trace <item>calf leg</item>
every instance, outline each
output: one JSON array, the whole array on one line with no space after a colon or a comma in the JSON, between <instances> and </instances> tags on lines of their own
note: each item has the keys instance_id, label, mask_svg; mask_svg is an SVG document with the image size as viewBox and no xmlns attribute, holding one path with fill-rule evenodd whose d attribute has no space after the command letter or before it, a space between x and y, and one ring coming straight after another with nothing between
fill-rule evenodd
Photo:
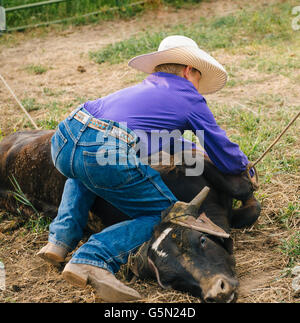
<instances>
[{"instance_id":1,"label":"calf leg","mask_svg":"<svg viewBox=\"0 0 300 323\"><path fill-rule=\"evenodd\" d=\"M225 193L234 198L244 201L251 197L253 193L253 185L245 174L232 175L226 174L221 173L212 163L205 159L204 173L203 174L205 178L209 181L214 188Z\"/></svg>"}]
</instances>

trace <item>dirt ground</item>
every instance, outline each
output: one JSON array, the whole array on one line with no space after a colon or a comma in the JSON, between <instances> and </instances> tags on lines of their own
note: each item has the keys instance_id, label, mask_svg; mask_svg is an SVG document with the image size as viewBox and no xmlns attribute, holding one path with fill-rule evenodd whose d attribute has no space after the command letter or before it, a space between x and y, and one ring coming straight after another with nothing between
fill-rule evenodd
<instances>
[{"instance_id":1,"label":"dirt ground","mask_svg":"<svg viewBox=\"0 0 300 323\"><path fill-rule=\"evenodd\" d=\"M97 25L70 27L62 31L42 32L36 31L36 36L26 33L17 35L11 43L0 47L0 71L19 98L38 98L39 104L46 104L50 97L42 90L46 88L56 94L60 103L69 104L76 97L96 98L135 83L141 76L124 63L114 65L104 64L100 66L90 59L88 53L108 44L127 38L141 31L149 30L154 31L158 26L195 21L201 16L226 15L247 4L244 0L233 1L221 0L201 3L196 9L167 10L162 9L157 12L155 17L149 12L127 21L102 22ZM292 303L299 302L299 298L294 295L291 285L293 279L286 269L288 260L279 250L283 239L287 238L290 233L272 220L272 216L282 208L286 208L290 199L299 189L299 175L291 174L275 178L260 189L269 195L264 201L261 217L254 226L246 230L233 230L232 235L234 239L238 278L240 282L239 297L238 302L256 303L261 302L283 302ZM47 241L47 232L37 233L26 226L18 224L18 217L6 214L2 209L2 223L0 233L0 259L5 263L6 275L6 290L0 293L0 302L99 302L92 288L84 290L72 287L61 279L61 271L42 262L35 254ZM241 95L252 96L257 92L270 93L282 89L286 91L287 102L292 100L294 104L300 104L300 85L291 84L283 78L275 80L269 77L257 84L249 84L247 89L237 86L206 97L219 103L238 101ZM0 89L0 126L3 136L23 128L26 120L2 83ZM144 297L141 302L199 302L198 299L182 293L161 289L156 282L137 281L128 284L139 291ZM231 55L220 50L215 58L226 64L243 59L243 54ZM38 64L49 67L48 72L32 76L23 67L31 64ZM31 116L36 120L46 115L44 110L31 111ZM257 1L257 7L271 3L273 1ZM77 66L83 66L85 71L81 73ZM75 107L70 106L66 114ZM59 113L59 119L65 117ZM299 223L294 224L299 227Z\"/></svg>"}]
</instances>

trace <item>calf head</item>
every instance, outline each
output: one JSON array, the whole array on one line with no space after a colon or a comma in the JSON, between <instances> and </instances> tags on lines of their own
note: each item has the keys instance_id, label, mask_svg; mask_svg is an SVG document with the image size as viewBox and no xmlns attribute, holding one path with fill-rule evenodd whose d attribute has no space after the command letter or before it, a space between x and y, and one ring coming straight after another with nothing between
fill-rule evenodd
<instances>
[{"instance_id":1,"label":"calf head","mask_svg":"<svg viewBox=\"0 0 300 323\"><path fill-rule=\"evenodd\" d=\"M236 291L238 283L235 277L235 263L233 255L233 247L231 238L220 228L217 230L210 222L206 222L206 216L203 222L197 220L196 210L200 205L206 193L196 197L197 203L195 203L195 199L190 203L181 204L179 208L184 215L180 214L176 217L174 213L174 207L165 213L161 224L156 227L154 234L151 240L144 244L135 257L132 268L134 273L141 278L150 277L156 278L160 286L164 288L172 288L181 291L188 292L194 296L199 297L206 302L231 302L236 300L237 296ZM194 220L189 219L182 225L178 219L191 216ZM188 225L194 222L193 226Z\"/></svg>"}]
</instances>

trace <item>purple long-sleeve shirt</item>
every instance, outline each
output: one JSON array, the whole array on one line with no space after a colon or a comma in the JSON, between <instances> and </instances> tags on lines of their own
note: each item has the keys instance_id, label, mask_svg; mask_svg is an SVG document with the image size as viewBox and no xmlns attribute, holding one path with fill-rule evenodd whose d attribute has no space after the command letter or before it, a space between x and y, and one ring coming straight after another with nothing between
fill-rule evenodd
<instances>
[{"instance_id":1,"label":"purple long-sleeve shirt","mask_svg":"<svg viewBox=\"0 0 300 323\"><path fill-rule=\"evenodd\" d=\"M186 130L191 130L195 132L198 130L204 130L204 149L211 160L221 172L229 174L238 174L245 171L246 167L249 162L245 154L242 152L237 144L230 141L225 132L218 126L212 113L208 107L205 99L197 90L191 82L182 77L167 73L158 72L150 75L142 82L134 86L123 89L102 98L92 101L86 102L84 106L94 117L126 123L127 127L134 131L144 130L150 136L150 131L157 131L166 130L170 132L174 130L178 130L182 133ZM149 153L154 152L149 150Z\"/></svg>"}]
</instances>

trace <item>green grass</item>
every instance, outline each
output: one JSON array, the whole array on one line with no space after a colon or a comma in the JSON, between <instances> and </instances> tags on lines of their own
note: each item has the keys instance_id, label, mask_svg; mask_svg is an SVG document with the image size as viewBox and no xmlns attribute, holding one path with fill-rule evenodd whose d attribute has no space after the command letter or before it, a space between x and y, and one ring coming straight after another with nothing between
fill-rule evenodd
<instances>
[{"instance_id":1,"label":"green grass","mask_svg":"<svg viewBox=\"0 0 300 323\"><path fill-rule=\"evenodd\" d=\"M21 100L21 102L26 110L29 112L38 110L42 107L37 103L35 98L24 98L26 99Z\"/></svg>"},{"instance_id":2,"label":"green grass","mask_svg":"<svg viewBox=\"0 0 300 323\"><path fill-rule=\"evenodd\" d=\"M286 48L281 48L274 51L272 57L267 53L262 54L264 55L259 55L249 57L244 60L240 65L242 67L248 69L254 69L259 72L264 73L270 74L274 73L275 74L279 74L284 76L289 77L293 74L293 72L300 69L300 60L298 55L294 54L286 55Z\"/></svg>"},{"instance_id":3,"label":"green grass","mask_svg":"<svg viewBox=\"0 0 300 323\"><path fill-rule=\"evenodd\" d=\"M55 129L61 120L61 114L66 113L68 110L69 112L70 104L65 105L56 101L52 101L45 105L43 105L43 110L47 112L46 113L43 117L43 118L37 121L37 123L38 127L49 130L54 129Z\"/></svg>"},{"instance_id":4,"label":"green grass","mask_svg":"<svg viewBox=\"0 0 300 323\"><path fill-rule=\"evenodd\" d=\"M45 87L44 89L43 87L43 92L46 96L51 97L58 97L62 95L67 91L63 90L52 89Z\"/></svg>"},{"instance_id":5,"label":"green grass","mask_svg":"<svg viewBox=\"0 0 300 323\"><path fill-rule=\"evenodd\" d=\"M13 191L11 191L16 201L17 205L23 205L27 206L32 209L33 213L30 217L26 222L25 227L32 232L41 233L47 231L51 222L51 219L38 212L38 211L31 202L26 196L23 192L22 189L19 184L15 177L13 175L10 177L10 181L13 187ZM17 208L17 211L20 212L19 208ZM0 223L1 221L1 216L0 218Z\"/></svg>"},{"instance_id":6,"label":"green grass","mask_svg":"<svg viewBox=\"0 0 300 323\"><path fill-rule=\"evenodd\" d=\"M56 100L48 102L50 103L40 105L40 110L45 112L42 119L37 120L37 124L39 128L51 130L56 128L58 124L62 121L62 115L66 114L66 113L70 112L71 109L74 109L81 104L82 104L88 100L88 98L84 97L75 97L74 99L67 104L58 101ZM64 94L58 91L53 90L57 95L57 93L60 95ZM27 126L31 128L31 126L28 122Z\"/></svg>"},{"instance_id":7,"label":"green grass","mask_svg":"<svg viewBox=\"0 0 300 323\"><path fill-rule=\"evenodd\" d=\"M36 215L38 215L39 214L35 207L33 205L23 192L19 184L14 176L13 175L9 178L14 190L15 191L11 191L11 192L18 203L20 203L29 207L33 210Z\"/></svg>"},{"instance_id":8,"label":"green grass","mask_svg":"<svg viewBox=\"0 0 300 323\"><path fill-rule=\"evenodd\" d=\"M163 0L153 0L144 5L129 6L133 3L138 2L138 0L70 0L65 2L57 3L35 8L28 8L21 10L7 13L6 21L8 29L13 28L20 27L65 19L64 24L71 24L75 25L98 22L100 20L108 20L116 18L129 18L144 10L146 8L154 8L164 3L180 8L187 3L196 3L202 0L190 0L186 1L182 0L173 0L169 1ZM41 0L4 0L2 5L6 8L14 7L16 6L41 2ZM93 12L99 12L98 14L85 17L79 17ZM117 8L117 10L110 10L113 8ZM70 18L74 18L76 19L67 20Z\"/></svg>"},{"instance_id":9,"label":"green grass","mask_svg":"<svg viewBox=\"0 0 300 323\"><path fill-rule=\"evenodd\" d=\"M25 66L24 69L26 71L30 74L37 75L43 74L47 72L49 68L45 66L41 65L30 64L30 65Z\"/></svg>"},{"instance_id":10,"label":"green grass","mask_svg":"<svg viewBox=\"0 0 300 323\"><path fill-rule=\"evenodd\" d=\"M48 232L49 230L49 226L52 221L52 219L47 217L44 216L46 215L40 215L38 216L31 216L29 220L26 223L24 227L31 232L39 233Z\"/></svg>"},{"instance_id":11,"label":"green grass","mask_svg":"<svg viewBox=\"0 0 300 323\"><path fill-rule=\"evenodd\" d=\"M291 219L300 220L300 203L292 203L290 202L287 207L281 210L277 217L277 221L279 221L281 225L282 225L287 229L291 229L293 226L293 222L292 224Z\"/></svg>"},{"instance_id":12,"label":"green grass","mask_svg":"<svg viewBox=\"0 0 300 323\"><path fill-rule=\"evenodd\" d=\"M290 119L291 114L291 110L297 110L297 107L291 107L284 110L281 109L277 111L272 112L268 110L269 105L275 108L277 104L276 103L279 98L277 96L273 97L273 102L268 95L269 100L263 101L258 104L252 104L255 106L261 106L257 113L254 108L252 113L251 110L251 102L247 104L247 108L245 111L241 105L222 104L211 101L209 104L212 111L216 118L219 125L228 131L228 134L232 140L238 143L246 155L253 161L259 157L267 147L279 134L287 124ZM276 147L278 149L279 146L286 149L292 148L296 138L292 130L283 137ZM261 96L257 96L255 100L259 101ZM299 161L295 160L295 168Z\"/></svg>"},{"instance_id":13,"label":"green grass","mask_svg":"<svg viewBox=\"0 0 300 323\"><path fill-rule=\"evenodd\" d=\"M144 32L122 41L111 44L100 50L91 52L90 57L98 63L108 62L111 64L115 64L147 52L156 51L161 40L168 35L179 34L184 35L193 39L203 48L210 52L219 49L235 49L243 47L256 46L263 44L271 47L280 43L284 43L288 44L289 41L296 41L295 38L300 40L299 33L295 33L291 27L291 16L290 14L292 7L289 3L271 5L259 11L255 11L247 9L242 9L236 13L227 16L208 19L201 17L198 23L172 26L163 31L153 32ZM259 64L258 68L263 71L276 71L284 69L287 67L291 69L299 66L299 57L291 57L287 62L285 61L281 64L272 62L268 63L264 60L257 63L256 57L252 57L248 63ZM253 54L257 54L255 50Z\"/></svg>"},{"instance_id":14,"label":"green grass","mask_svg":"<svg viewBox=\"0 0 300 323\"><path fill-rule=\"evenodd\" d=\"M126 40L118 42L111 44L107 46L103 49L96 51L90 52L90 57L96 62L100 64L106 62L113 64L119 63L136 55L137 55L156 50L161 40L169 34L163 31L151 34L147 32L145 34L141 34L141 36L133 36Z\"/></svg>"},{"instance_id":15,"label":"green grass","mask_svg":"<svg viewBox=\"0 0 300 323\"><path fill-rule=\"evenodd\" d=\"M7 27L10 28L36 24L64 19L70 17L74 17L101 10L104 12L97 16L92 16L86 19L82 18L79 18L72 21L73 24L79 24L87 22L85 21L92 22L101 19L110 19L117 14L119 16L124 16L129 17L140 11L142 8L141 6L133 7L127 7L125 6L131 3L136 2L136 0L124 0L120 1L114 0L71 0L73 1L68 1L35 8L30 8L7 13ZM7 8L25 4L40 2L40 0L13 0L11 1L4 1L3 6ZM106 10L112 7L118 7L121 9L117 12L110 12Z\"/></svg>"},{"instance_id":16,"label":"green grass","mask_svg":"<svg viewBox=\"0 0 300 323\"><path fill-rule=\"evenodd\" d=\"M52 130L50 129L56 129L57 125L58 127L59 122L58 120L52 117L48 118L50 119L42 120L38 121L37 125L42 129Z\"/></svg>"},{"instance_id":17,"label":"green grass","mask_svg":"<svg viewBox=\"0 0 300 323\"><path fill-rule=\"evenodd\" d=\"M284 255L288 257L288 267L292 267L295 265L299 264L300 258L300 231L296 232L292 234L291 235L288 239L284 240L282 240L281 250Z\"/></svg>"}]
</instances>

